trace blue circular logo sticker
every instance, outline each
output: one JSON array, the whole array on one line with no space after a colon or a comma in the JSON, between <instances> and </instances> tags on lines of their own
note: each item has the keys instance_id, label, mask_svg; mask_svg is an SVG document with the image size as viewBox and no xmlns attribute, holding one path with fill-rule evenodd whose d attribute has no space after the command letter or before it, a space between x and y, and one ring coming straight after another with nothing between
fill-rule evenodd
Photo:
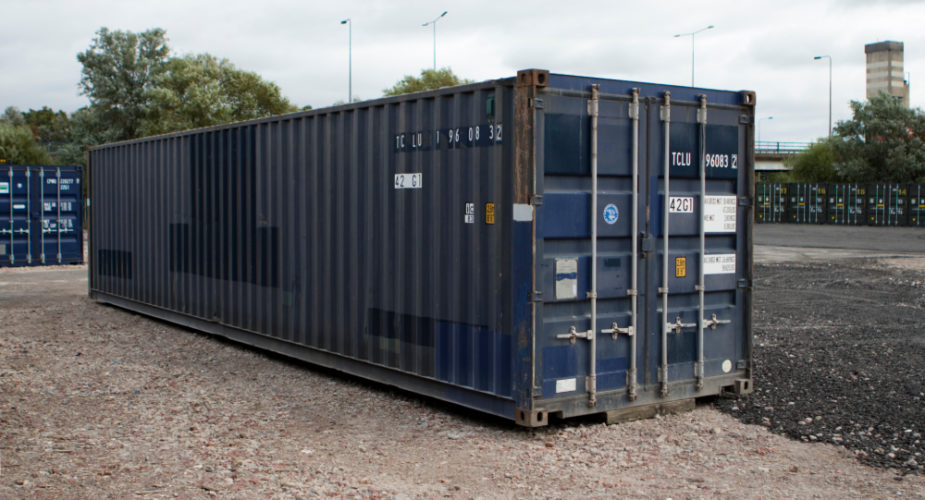
<instances>
[{"instance_id":1,"label":"blue circular logo sticker","mask_svg":"<svg viewBox=\"0 0 925 500\"><path fill-rule=\"evenodd\" d=\"M617 208L614 204L609 204L604 207L603 215L604 221L608 224L613 225L619 218L619 212Z\"/></svg>"}]
</instances>

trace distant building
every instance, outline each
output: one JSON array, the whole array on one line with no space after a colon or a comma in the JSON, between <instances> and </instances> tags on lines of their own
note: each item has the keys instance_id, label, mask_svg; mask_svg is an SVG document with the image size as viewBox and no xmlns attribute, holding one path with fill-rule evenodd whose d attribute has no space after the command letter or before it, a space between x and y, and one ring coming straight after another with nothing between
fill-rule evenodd
<instances>
[{"instance_id":1,"label":"distant building","mask_svg":"<svg viewBox=\"0 0 925 500\"><path fill-rule=\"evenodd\" d=\"M867 77L866 95L868 99L877 96L882 91L901 100L906 107L910 106L909 84L906 80L903 68L903 60L904 46L902 42L890 41L885 41L865 45Z\"/></svg>"}]
</instances>

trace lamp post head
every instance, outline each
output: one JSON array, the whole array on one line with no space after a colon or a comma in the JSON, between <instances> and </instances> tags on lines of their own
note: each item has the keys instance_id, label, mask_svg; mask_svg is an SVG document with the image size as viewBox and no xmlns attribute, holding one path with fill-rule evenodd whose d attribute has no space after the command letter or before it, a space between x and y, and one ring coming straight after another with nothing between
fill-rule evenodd
<instances>
[{"instance_id":1,"label":"lamp post head","mask_svg":"<svg viewBox=\"0 0 925 500\"><path fill-rule=\"evenodd\" d=\"M705 28L705 29L710 30L708 29L712 29L716 26L712 25L710 25Z\"/></svg>"},{"instance_id":2,"label":"lamp post head","mask_svg":"<svg viewBox=\"0 0 925 500\"><path fill-rule=\"evenodd\" d=\"M435 25L436 22L443 17L449 12L447 11L442 12L439 16L432 20L422 24L422 27L426 27L431 25Z\"/></svg>"},{"instance_id":3,"label":"lamp post head","mask_svg":"<svg viewBox=\"0 0 925 500\"><path fill-rule=\"evenodd\" d=\"M340 24L348 24L351 20L352 19L348 18L341 21L340 20Z\"/></svg>"}]
</instances>

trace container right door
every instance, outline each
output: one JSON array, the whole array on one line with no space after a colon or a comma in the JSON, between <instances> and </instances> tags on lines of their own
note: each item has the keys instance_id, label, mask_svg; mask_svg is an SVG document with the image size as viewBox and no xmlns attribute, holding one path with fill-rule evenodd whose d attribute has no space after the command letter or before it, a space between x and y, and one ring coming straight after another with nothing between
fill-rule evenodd
<instances>
[{"instance_id":1,"label":"container right door","mask_svg":"<svg viewBox=\"0 0 925 500\"><path fill-rule=\"evenodd\" d=\"M729 383L729 377L748 368L748 283L751 267L750 222L748 214L750 176L747 153L751 141L748 108L711 104L705 95L698 95L696 100L673 99L664 93L647 112L649 136L649 230L652 240L648 261L645 295L647 322L647 381L657 382L659 398L675 399L716 393Z\"/></svg>"}]
</instances>

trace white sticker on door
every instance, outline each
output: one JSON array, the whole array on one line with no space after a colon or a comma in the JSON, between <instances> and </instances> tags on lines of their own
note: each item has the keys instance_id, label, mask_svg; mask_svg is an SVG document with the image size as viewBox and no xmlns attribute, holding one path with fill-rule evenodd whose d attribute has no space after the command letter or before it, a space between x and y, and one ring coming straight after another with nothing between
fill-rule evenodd
<instances>
[{"instance_id":1,"label":"white sticker on door","mask_svg":"<svg viewBox=\"0 0 925 500\"><path fill-rule=\"evenodd\" d=\"M736 233L736 218L737 200L735 196L708 196L704 198L704 230L708 233Z\"/></svg>"},{"instance_id":2,"label":"white sticker on door","mask_svg":"<svg viewBox=\"0 0 925 500\"><path fill-rule=\"evenodd\" d=\"M562 258L555 260L555 281L556 299L573 299L577 298L577 286L578 278L577 274L578 268L578 259L574 258Z\"/></svg>"},{"instance_id":3,"label":"white sticker on door","mask_svg":"<svg viewBox=\"0 0 925 500\"><path fill-rule=\"evenodd\" d=\"M704 256L703 263L704 275L727 274L734 274L736 270L736 254L714 254Z\"/></svg>"},{"instance_id":4,"label":"white sticker on door","mask_svg":"<svg viewBox=\"0 0 925 500\"><path fill-rule=\"evenodd\" d=\"M571 392L577 390L577 382L576 378L570 378L566 379L562 379L556 380L556 393Z\"/></svg>"},{"instance_id":5,"label":"white sticker on door","mask_svg":"<svg viewBox=\"0 0 925 500\"><path fill-rule=\"evenodd\" d=\"M669 213L680 213L693 214L693 197L669 197Z\"/></svg>"}]
</instances>

